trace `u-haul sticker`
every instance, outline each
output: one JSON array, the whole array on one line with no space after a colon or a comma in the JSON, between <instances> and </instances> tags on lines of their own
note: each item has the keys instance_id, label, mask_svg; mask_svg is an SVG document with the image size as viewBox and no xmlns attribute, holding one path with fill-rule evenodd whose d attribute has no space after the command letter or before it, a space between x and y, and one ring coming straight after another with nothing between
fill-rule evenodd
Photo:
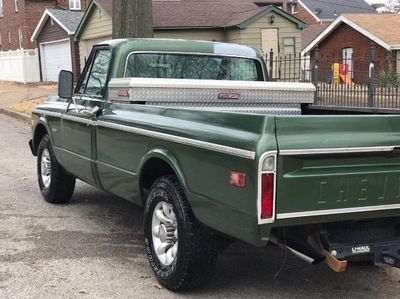
<instances>
[{"instance_id":1,"label":"u-haul sticker","mask_svg":"<svg viewBox=\"0 0 400 299\"><path fill-rule=\"evenodd\" d=\"M360 254L369 253L371 250L370 246L366 245L364 246L358 246L352 247L352 253L355 254Z\"/></svg>"}]
</instances>

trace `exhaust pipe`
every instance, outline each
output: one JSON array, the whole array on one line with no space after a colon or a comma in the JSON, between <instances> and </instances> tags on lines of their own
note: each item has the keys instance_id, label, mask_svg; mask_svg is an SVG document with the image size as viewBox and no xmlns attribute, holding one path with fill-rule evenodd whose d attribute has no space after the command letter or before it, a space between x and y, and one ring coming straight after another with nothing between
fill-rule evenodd
<instances>
[{"instance_id":1,"label":"exhaust pipe","mask_svg":"<svg viewBox=\"0 0 400 299\"><path fill-rule=\"evenodd\" d=\"M270 241L275 244L280 248L284 250L287 250L295 256L312 265L316 265L322 263L326 258L325 256L306 245L302 245L294 243L295 242L288 242L292 244L286 244L281 241L276 237L274 236L270 236Z\"/></svg>"}]
</instances>

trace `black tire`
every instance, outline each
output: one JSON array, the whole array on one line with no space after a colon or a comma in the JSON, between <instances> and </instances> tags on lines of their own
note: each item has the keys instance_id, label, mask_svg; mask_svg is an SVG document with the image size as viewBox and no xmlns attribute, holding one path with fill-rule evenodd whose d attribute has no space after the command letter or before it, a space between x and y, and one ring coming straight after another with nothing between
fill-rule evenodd
<instances>
[{"instance_id":1,"label":"black tire","mask_svg":"<svg viewBox=\"0 0 400 299\"><path fill-rule=\"evenodd\" d=\"M201 225L196 219L188 203L182 188L176 176L166 176L158 179L151 188L147 198L144 213L144 223L145 245L146 252L151 266L158 281L166 288L172 291L180 291L192 289L202 285L212 276L215 268L218 255L218 237ZM161 202L166 202L171 206L176 218L178 233L178 242L176 255L171 265L166 265L161 262L156 253L153 242L152 224L153 214L156 207Z\"/></svg>"},{"instance_id":2,"label":"black tire","mask_svg":"<svg viewBox=\"0 0 400 299\"><path fill-rule=\"evenodd\" d=\"M37 173L39 186L42 194L45 200L50 203L58 204L67 203L71 198L74 191L75 185L75 178L68 174L61 166L57 161L48 135L47 134L42 137L38 148L37 163ZM42 157L44 154L48 153L50 165L50 178L49 183L45 183L42 177Z\"/></svg>"}]
</instances>

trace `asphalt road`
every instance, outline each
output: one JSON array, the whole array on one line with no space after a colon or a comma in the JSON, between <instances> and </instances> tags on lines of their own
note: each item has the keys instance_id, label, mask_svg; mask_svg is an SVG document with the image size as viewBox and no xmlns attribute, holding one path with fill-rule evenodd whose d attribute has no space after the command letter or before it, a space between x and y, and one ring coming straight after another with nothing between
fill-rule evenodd
<instances>
[{"instance_id":1,"label":"asphalt road","mask_svg":"<svg viewBox=\"0 0 400 299\"><path fill-rule=\"evenodd\" d=\"M284 261L284 253L273 247L266 249L257 249L241 244L234 244L220 256L215 277L203 288L189 293L175 294L161 288L153 277L144 252L142 226L142 211L130 203L95 189L83 183L78 183L72 201L67 205L57 206L48 204L42 199L37 185L35 159L30 153L27 143L30 137L30 128L10 118L0 115L0 298L108 298L112 297L127 298L216 298L312 298L400 298L400 270L379 268L374 266L351 266L347 272L339 274L333 273L323 265L311 266L291 256L287 258L280 273L276 276Z\"/></svg>"}]
</instances>

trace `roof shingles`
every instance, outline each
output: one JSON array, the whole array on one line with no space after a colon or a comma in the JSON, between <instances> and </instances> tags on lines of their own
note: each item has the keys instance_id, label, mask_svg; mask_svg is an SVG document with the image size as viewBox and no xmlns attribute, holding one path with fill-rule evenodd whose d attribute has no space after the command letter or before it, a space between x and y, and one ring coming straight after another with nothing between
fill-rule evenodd
<instances>
[{"instance_id":1,"label":"roof shingles","mask_svg":"<svg viewBox=\"0 0 400 299\"><path fill-rule=\"evenodd\" d=\"M263 10L251 1L247 0L153 0L153 28L186 28L195 27L204 28L227 27L237 25ZM94 0L100 6L111 16L113 12L112 5L113 0Z\"/></svg>"},{"instance_id":2,"label":"roof shingles","mask_svg":"<svg viewBox=\"0 0 400 299\"><path fill-rule=\"evenodd\" d=\"M400 28L400 14L344 14L343 16L360 27L369 32L376 37L380 39L392 47L396 47L400 46L400 35L397 29Z\"/></svg>"},{"instance_id":3,"label":"roof shingles","mask_svg":"<svg viewBox=\"0 0 400 299\"><path fill-rule=\"evenodd\" d=\"M319 19L324 20L332 20L344 13L377 13L365 0L302 0L302 3L316 15Z\"/></svg>"},{"instance_id":4,"label":"roof shingles","mask_svg":"<svg viewBox=\"0 0 400 299\"><path fill-rule=\"evenodd\" d=\"M235 0L183 0L185 1L173 0L166 1L156 0L153 3L153 22L154 28L179 28L202 27L204 28L227 27L238 25L263 10L251 1Z\"/></svg>"},{"instance_id":5,"label":"roof shingles","mask_svg":"<svg viewBox=\"0 0 400 299\"><path fill-rule=\"evenodd\" d=\"M57 9L56 9L51 8L47 10L61 23L71 32L74 33L76 30L84 14L84 12L78 11L73 11Z\"/></svg>"}]
</instances>

